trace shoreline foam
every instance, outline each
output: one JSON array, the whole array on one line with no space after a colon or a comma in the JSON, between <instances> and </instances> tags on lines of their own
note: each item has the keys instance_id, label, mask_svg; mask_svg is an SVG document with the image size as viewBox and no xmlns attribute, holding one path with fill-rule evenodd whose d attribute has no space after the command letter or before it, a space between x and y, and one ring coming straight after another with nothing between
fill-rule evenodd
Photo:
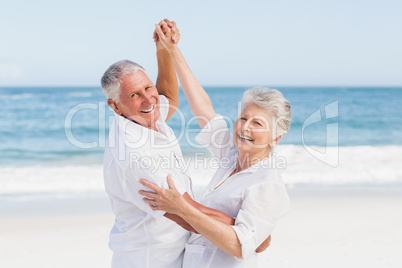
<instances>
[{"instance_id":1,"label":"shoreline foam","mask_svg":"<svg viewBox=\"0 0 402 268\"><path fill-rule=\"evenodd\" d=\"M334 168L311 156L302 146L282 145L276 151L276 157L283 157L286 161L286 169L282 174L285 184L290 188L339 187L363 188L378 187L394 187L398 188L402 187L402 170L400 166L402 155L402 146L389 146L375 147L371 146L339 147L339 165ZM0 166L0 200L14 196L18 196L30 200L44 196L62 197L66 195L89 194L87 195L104 193L103 174L103 168L100 163L88 165L64 165L52 166L48 165L12 166ZM203 157L201 165L193 159L189 162L188 174L192 177L194 190L199 195L212 177L215 171L208 162L208 157ZM328 152L337 148L326 148Z\"/></svg>"}]
</instances>

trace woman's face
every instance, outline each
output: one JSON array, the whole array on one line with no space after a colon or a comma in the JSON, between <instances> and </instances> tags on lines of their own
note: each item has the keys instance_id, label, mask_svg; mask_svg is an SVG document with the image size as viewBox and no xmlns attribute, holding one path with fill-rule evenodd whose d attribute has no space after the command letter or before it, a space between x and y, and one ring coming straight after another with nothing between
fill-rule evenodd
<instances>
[{"instance_id":1,"label":"woman's face","mask_svg":"<svg viewBox=\"0 0 402 268\"><path fill-rule=\"evenodd\" d=\"M241 153L247 153L251 156L265 154L269 152L271 147L275 146L278 141L279 141L280 137L276 139L272 139L270 122L271 120L271 115L261 108L256 105L252 103L245 107L237 120L234 125L234 142L240 154Z\"/></svg>"}]
</instances>

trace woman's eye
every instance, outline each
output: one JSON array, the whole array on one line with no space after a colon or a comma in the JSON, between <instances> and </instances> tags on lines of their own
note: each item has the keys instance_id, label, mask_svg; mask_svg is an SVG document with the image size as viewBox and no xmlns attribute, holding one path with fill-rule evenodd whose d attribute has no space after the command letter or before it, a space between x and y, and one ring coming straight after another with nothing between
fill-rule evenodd
<instances>
[{"instance_id":1,"label":"woman's eye","mask_svg":"<svg viewBox=\"0 0 402 268\"><path fill-rule=\"evenodd\" d=\"M262 126L262 124L258 122L255 123L259 126Z\"/></svg>"},{"instance_id":2,"label":"woman's eye","mask_svg":"<svg viewBox=\"0 0 402 268\"><path fill-rule=\"evenodd\" d=\"M246 118L242 117L241 116L240 120L248 120Z\"/></svg>"}]
</instances>

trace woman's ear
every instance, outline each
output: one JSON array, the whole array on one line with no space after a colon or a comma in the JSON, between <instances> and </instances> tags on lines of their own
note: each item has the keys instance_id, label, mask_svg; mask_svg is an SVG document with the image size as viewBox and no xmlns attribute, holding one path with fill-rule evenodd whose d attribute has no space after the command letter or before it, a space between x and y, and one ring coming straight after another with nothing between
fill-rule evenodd
<instances>
[{"instance_id":1,"label":"woman's ear","mask_svg":"<svg viewBox=\"0 0 402 268\"><path fill-rule=\"evenodd\" d=\"M108 99L107 102L108 105L113 109L116 114L121 115L122 115L122 113L119 109L116 103L116 102L111 99Z\"/></svg>"},{"instance_id":2,"label":"woman's ear","mask_svg":"<svg viewBox=\"0 0 402 268\"><path fill-rule=\"evenodd\" d=\"M279 141L282 137L282 135L281 135L277 137L270 142L269 145L271 148L277 145Z\"/></svg>"}]
</instances>

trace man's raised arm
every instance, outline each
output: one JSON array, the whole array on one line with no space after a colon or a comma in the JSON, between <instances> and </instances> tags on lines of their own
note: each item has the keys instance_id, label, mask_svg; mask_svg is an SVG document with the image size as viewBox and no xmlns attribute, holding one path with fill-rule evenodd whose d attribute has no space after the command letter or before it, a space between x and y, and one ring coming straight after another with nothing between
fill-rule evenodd
<instances>
[{"instance_id":1,"label":"man's raised arm","mask_svg":"<svg viewBox=\"0 0 402 268\"><path fill-rule=\"evenodd\" d=\"M179 89L178 82L176 74L174 67L173 61L169 53L160 42L155 32L154 33L154 41L156 42L157 54L158 71L158 75L156 83L156 87L160 95L164 95L169 101L169 111L167 116L166 121L175 113L178 108L179 100ZM163 20L166 22L168 27L169 27L176 33L173 40L177 43L179 40L179 36L178 30L174 21L170 22L168 19ZM167 30L166 28L161 30ZM166 27L164 23L164 27Z\"/></svg>"}]
</instances>

